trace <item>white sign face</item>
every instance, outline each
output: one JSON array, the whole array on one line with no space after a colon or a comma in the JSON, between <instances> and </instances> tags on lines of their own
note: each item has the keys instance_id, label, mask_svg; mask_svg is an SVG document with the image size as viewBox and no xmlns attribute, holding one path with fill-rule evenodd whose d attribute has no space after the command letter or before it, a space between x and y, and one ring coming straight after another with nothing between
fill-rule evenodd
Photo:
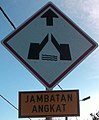
<instances>
[{"instance_id":1,"label":"white sign face","mask_svg":"<svg viewBox=\"0 0 99 120\"><path fill-rule=\"evenodd\" d=\"M48 88L53 88L59 82L71 71L86 57L97 47L97 43L96 43L78 27L66 16L54 5L50 2L46 5L34 15L24 23L17 29L15 31L2 41L3 45L12 53L31 73L35 76Z\"/></svg>"}]
</instances>

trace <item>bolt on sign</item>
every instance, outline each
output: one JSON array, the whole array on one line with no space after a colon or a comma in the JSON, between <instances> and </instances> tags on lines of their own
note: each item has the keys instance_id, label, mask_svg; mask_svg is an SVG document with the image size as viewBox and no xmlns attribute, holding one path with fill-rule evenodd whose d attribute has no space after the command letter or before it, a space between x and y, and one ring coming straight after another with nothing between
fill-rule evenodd
<instances>
[{"instance_id":1,"label":"bolt on sign","mask_svg":"<svg viewBox=\"0 0 99 120\"><path fill-rule=\"evenodd\" d=\"M61 116L59 117L64 116L78 116L80 115L79 108L79 91L77 90L63 90L61 91L47 91L31 92L19 92L19 118L36 117L44 117L49 116L56 117Z\"/></svg>"},{"instance_id":2,"label":"bolt on sign","mask_svg":"<svg viewBox=\"0 0 99 120\"><path fill-rule=\"evenodd\" d=\"M87 35L72 21L63 13L51 2L49 2L36 13L32 16L25 22L13 32L2 41L2 43L19 61L39 80L43 85L49 89L53 88L56 85L83 60L98 46L96 42L94 41Z\"/></svg>"}]
</instances>

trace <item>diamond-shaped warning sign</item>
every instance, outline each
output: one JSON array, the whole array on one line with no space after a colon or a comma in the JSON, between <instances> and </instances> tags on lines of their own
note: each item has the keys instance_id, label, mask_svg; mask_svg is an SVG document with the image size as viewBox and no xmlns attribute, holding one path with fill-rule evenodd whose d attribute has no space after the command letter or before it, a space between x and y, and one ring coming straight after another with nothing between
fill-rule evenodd
<instances>
[{"instance_id":1,"label":"diamond-shaped warning sign","mask_svg":"<svg viewBox=\"0 0 99 120\"><path fill-rule=\"evenodd\" d=\"M25 67L45 85L45 87L49 88L53 88L59 82L71 71L86 57L97 47L97 43L95 42L87 35L76 25L65 15L54 5L50 2L41 9L34 15L24 23L12 33L2 41L3 44Z\"/></svg>"}]
</instances>

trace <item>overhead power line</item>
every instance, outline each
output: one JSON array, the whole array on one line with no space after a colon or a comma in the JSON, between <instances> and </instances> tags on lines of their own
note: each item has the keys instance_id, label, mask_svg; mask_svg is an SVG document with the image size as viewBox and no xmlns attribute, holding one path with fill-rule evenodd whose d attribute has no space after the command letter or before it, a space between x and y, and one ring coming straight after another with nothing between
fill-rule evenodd
<instances>
[{"instance_id":1,"label":"overhead power line","mask_svg":"<svg viewBox=\"0 0 99 120\"><path fill-rule=\"evenodd\" d=\"M0 5L0 9L3 14L12 26L15 30L16 28L15 26L8 16L4 11L2 7Z\"/></svg>"},{"instance_id":2,"label":"overhead power line","mask_svg":"<svg viewBox=\"0 0 99 120\"><path fill-rule=\"evenodd\" d=\"M18 110L13 104L4 97L1 95L0 96L3 100L4 100L15 109Z\"/></svg>"},{"instance_id":3,"label":"overhead power line","mask_svg":"<svg viewBox=\"0 0 99 120\"><path fill-rule=\"evenodd\" d=\"M5 101L16 110L17 110L19 109L15 106L8 100L2 95L0 95L1 98ZM29 118L27 118L30 120L33 120Z\"/></svg>"}]
</instances>

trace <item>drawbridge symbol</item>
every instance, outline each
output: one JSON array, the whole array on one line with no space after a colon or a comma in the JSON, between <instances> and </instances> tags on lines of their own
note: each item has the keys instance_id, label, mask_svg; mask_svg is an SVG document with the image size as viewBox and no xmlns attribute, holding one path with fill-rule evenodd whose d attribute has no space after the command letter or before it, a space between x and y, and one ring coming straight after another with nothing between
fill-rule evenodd
<instances>
[{"instance_id":1,"label":"drawbridge symbol","mask_svg":"<svg viewBox=\"0 0 99 120\"><path fill-rule=\"evenodd\" d=\"M40 54L40 53L47 43L49 39L49 34L47 34L44 39L43 39L41 43L30 43L29 51L28 55L28 59L39 60ZM59 44L53 35L51 33L51 41L59 53L60 55L60 60L71 60L71 55L70 51L69 44ZM52 58L51 57L56 60L56 56L46 55L46 57L50 58L48 57Z\"/></svg>"}]
</instances>

